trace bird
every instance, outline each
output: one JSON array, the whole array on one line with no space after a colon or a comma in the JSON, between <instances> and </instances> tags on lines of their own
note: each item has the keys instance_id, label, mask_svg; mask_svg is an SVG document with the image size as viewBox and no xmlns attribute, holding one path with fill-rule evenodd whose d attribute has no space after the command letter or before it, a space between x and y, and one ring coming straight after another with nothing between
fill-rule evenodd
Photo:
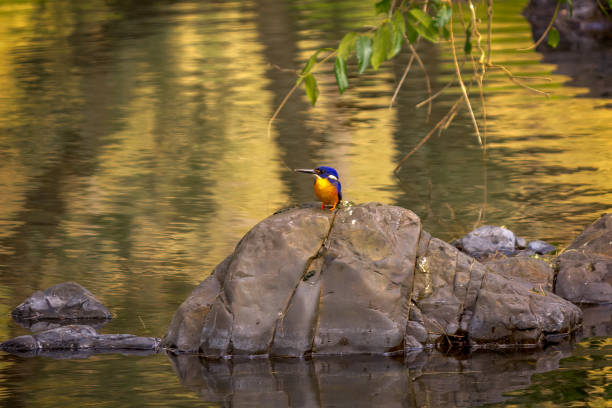
<instances>
[{"instance_id":1,"label":"bird","mask_svg":"<svg viewBox=\"0 0 612 408\"><path fill-rule=\"evenodd\" d=\"M313 174L315 178L314 183L314 192L322 203L321 209L324 210L326 205L331 205L331 210L333 211L342 199L341 186L338 173L334 168L326 166L320 166L313 169L296 169L293 171L304 173Z\"/></svg>"}]
</instances>

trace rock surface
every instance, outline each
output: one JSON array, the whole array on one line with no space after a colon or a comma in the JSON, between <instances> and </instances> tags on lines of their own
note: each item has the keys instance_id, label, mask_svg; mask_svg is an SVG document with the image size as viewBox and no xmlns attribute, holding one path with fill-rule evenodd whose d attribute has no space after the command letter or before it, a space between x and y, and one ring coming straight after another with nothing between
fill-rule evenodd
<instances>
[{"instance_id":1,"label":"rock surface","mask_svg":"<svg viewBox=\"0 0 612 408\"><path fill-rule=\"evenodd\" d=\"M553 268L545 262L539 259L518 256L502 259L497 259L486 261L485 265L501 275L511 280L515 280L524 283L530 290L541 293L542 291L553 292L554 275L555 275Z\"/></svg>"},{"instance_id":2,"label":"rock surface","mask_svg":"<svg viewBox=\"0 0 612 408\"><path fill-rule=\"evenodd\" d=\"M292 209L272 216L257 225L243 237L235 249L191 295L176 312L164 340L164 345L181 352L200 352L210 358L245 355L296 356L314 354L396 353L412 347L421 347L445 341L467 345L497 345L534 344L544 341L548 333L568 333L578 325L582 314L576 306L552 294L535 293L523 283L507 279L454 248L422 231L419 218L411 211L398 207L371 203L339 209L336 213L310 208Z\"/></svg>"},{"instance_id":3,"label":"rock surface","mask_svg":"<svg viewBox=\"0 0 612 408\"><path fill-rule=\"evenodd\" d=\"M160 344L160 339L145 337L140 337L128 334L98 334L96 330L89 326L83 325L68 325L45 331L31 335L27 335L16 337L0 344L0 350L13 353L18 353L42 351L71 350L98 350L102 351L113 350L157 350Z\"/></svg>"},{"instance_id":4,"label":"rock surface","mask_svg":"<svg viewBox=\"0 0 612 408\"><path fill-rule=\"evenodd\" d=\"M483 257L490 254L500 253L510 255L516 251L517 241L514 233L506 228L495 226L486 225L476 229L460 239L453 242L453 245L469 255L475 257Z\"/></svg>"},{"instance_id":5,"label":"rock surface","mask_svg":"<svg viewBox=\"0 0 612 408\"><path fill-rule=\"evenodd\" d=\"M534 240L536 241L530 241L526 248L536 253L541 255L548 254L556 250L555 246L549 244L543 241L539 240Z\"/></svg>"},{"instance_id":6,"label":"rock surface","mask_svg":"<svg viewBox=\"0 0 612 408\"><path fill-rule=\"evenodd\" d=\"M16 320L21 320L56 319L61 320L70 319L74 320L79 319L108 319L112 318L112 313L101 303L97 300L93 294L79 284L72 282L67 282L58 284L43 291L37 291L12 311L12 317Z\"/></svg>"},{"instance_id":7,"label":"rock surface","mask_svg":"<svg viewBox=\"0 0 612 408\"><path fill-rule=\"evenodd\" d=\"M559 270L557 277L555 291L558 295L575 303L592 303L597 304L612 303L612 214L605 214L582 232L558 258Z\"/></svg>"}]
</instances>

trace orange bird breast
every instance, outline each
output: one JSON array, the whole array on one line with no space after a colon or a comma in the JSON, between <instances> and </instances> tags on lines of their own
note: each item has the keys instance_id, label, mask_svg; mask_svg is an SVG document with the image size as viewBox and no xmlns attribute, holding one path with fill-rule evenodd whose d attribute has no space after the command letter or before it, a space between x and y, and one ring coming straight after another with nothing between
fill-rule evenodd
<instances>
[{"instance_id":1,"label":"orange bird breast","mask_svg":"<svg viewBox=\"0 0 612 408\"><path fill-rule=\"evenodd\" d=\"M314 187L314 191L318 198L325 204L331 205L334 207L339 201L337 189L327 178L321 178L317 177L315 181Z\"/></svg>"}]
</instances>

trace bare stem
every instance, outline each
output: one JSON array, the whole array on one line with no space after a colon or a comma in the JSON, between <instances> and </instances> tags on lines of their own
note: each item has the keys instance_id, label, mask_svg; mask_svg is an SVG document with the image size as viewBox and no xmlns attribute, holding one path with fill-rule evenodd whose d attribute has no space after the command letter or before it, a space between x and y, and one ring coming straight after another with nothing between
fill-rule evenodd
<instances>
[{"instance_id":1,"label":"bare stem","mask_svg":"<svg viewBox=\"0 0 612 408\"><path fill-rule=\"evenodd\" d=\"M517 49L520 51L524 51L533 49L537 47L544 39L548 34L554 23L558 14L562 0L557 0L557 3L552 17L546 29L542 35L535 43L528 47L521 49Z\"/></svg>"},{"instance_id":2,"label":"bare stem","mask_svg":"<svg viewBox=\"0 0 612 408\"><path fill-rule=\"evenodd\" d=\"M544 95L549 98L550 94L547 92L536 89L524 84L517 79L517 78L521 78L515 76L505 67L501 65L493 64L489 65L490 68L494 68L501 69L508 76L511 81L520 86L533 92ZM551 80L548 78L543 78L546 79Z\"/></svg>"},{"instance_id":3,"label":"bare stem","mask_svg":"<svg viewBox=\"0 0 612 408\"><path fill-rule=\"evenodd\" d=\"M451 15L449 24L451 28L450 31L451 48L457 76L458 80L470 114L473 124L476 133L478 138L479 144L482 145L482 141L479 130L477 122L470 103L466 88L462 79L459 64L457 58L455 47L455 42L454 35L452 27L453 23L452 14Z\"/></svg>"},{"instance_id":4,"label":"bare stem","mask_svg":"<svg viewBox=\"0 0 612 408\"><path fill-rule=\"evenodd\" d=\"M277 108L272 116L268 122L267 129L267 136L269 140L271 137L271 127L273 122L276 118L290 97L295 91L300 84L300 81L296 81L296 82L290 91L289 91L280 104Z\"/></svg>"},{"instance_id":5,"label":"bare stem","mask_svg":"<svg viewBox=\"0 0 612 408\"><path fill-rule=\"evenodd\" d=\"M415 55L413 54L410 59L398 84L395 90L389 105L389 109L391 110L398 95L399 91L403 84L411 68L413 62L415 58Z\"/></svg>"},{"instance_id":6,"label":"bare stem","mask_svg":"<svg viewBox=\"0 0 612 408\"><path fill-rule=\"evenodd\" d=\"M411 156L434 134L436 130L442 126L446 126L450 123L451 119L458 108L460 103L465 99L462 95L455 103L447 113L421 140L415 147L400 160L394 170L395 173L400 169L405 161Z\"/></svg>"},{"instance_id":7,"label":"bare stem","mask_svg":"<svg viewBox=\"0 0 612 408\"><path fill-rule=\"evenodd\" d=\"M423 63L422 59L421 59L413 45L409 43L409 47L413 55L416 59L424 73L425 77L428 94L428 101L429 99L428 106L427 117L426 122L429 122L430 117L432 108L431 97L432 93L430 79L427 71Z\"/></svg>"}]
</instances>

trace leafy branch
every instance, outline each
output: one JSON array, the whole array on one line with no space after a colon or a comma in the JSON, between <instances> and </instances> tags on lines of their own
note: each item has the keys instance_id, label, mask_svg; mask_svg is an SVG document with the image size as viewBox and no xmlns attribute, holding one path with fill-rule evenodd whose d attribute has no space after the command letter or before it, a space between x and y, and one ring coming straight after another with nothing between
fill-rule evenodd
<instances>
[{"instance_id":1,"label":"leafy branch","mask_svg":"<svg viewBox=\"0 0 612 408\"><path fill-rule=\"evenodd\" d=\"M399 170L403 163L427 141L436 130L440 133L450 125L463 104L467 107L479 144L486 150L486 111L484 93L484 82L488 69L501 69L512 82L526 89L548 96L547 93L525 85L522 80L534 78L522 78L514 75L506 68L492 62L491 42L493 11L493 0L487 0L487 43L485 51L482 44L481 22L477 17L472 0L466 0L470 11L467 19L463 16L462 1L457 1L454 8L451 0L424 0L418 4L413 0L379 0L374 6L376 15L380 16L378 23L362 30L346 33L336 48L323 48L316 50L299 73L295 84L282 101L268 122L268 137L270 137L271 125L296 89L303 85L310 104L315 105L320 93L315 75L317 68L335 55L333 71L339 91L342 95L349 86L347 62L354 56L357 63L357 74L362 75L370 68L376 71L383 63L396 57L405 45L412 55L395 90L389 106L391 109L415 59L424 72L429 97L424 101L417 104L417 108L428 104L428 119L431 112L431 104L434 99L457 83L461 91L461 96L443 117L410 152L400 159L395 170ZM444 43L448 45L451 52L456 74L455 78L433 95L428 75L423 62L417 53L416 46L421 39L433 43ZM572 0L558 0L554 15L546 31L533 47L537 46L548 34L548 44L555 47L558 42L558 33L552 26L562 3L568 3L571 12ZM484 143L481 135L479 121L475 115L469 95L469 90L475 81L479 89L484 132ZM458 11L465 38L463 46L464 61L460 63L457 55L455 27L453 23L454 9ZM470 84L466 87L462 72L462 68L466 60L472 62L473 74ZM472 55L474 38L479 55L477 59Z\"/></svg>"}]
</instances>

